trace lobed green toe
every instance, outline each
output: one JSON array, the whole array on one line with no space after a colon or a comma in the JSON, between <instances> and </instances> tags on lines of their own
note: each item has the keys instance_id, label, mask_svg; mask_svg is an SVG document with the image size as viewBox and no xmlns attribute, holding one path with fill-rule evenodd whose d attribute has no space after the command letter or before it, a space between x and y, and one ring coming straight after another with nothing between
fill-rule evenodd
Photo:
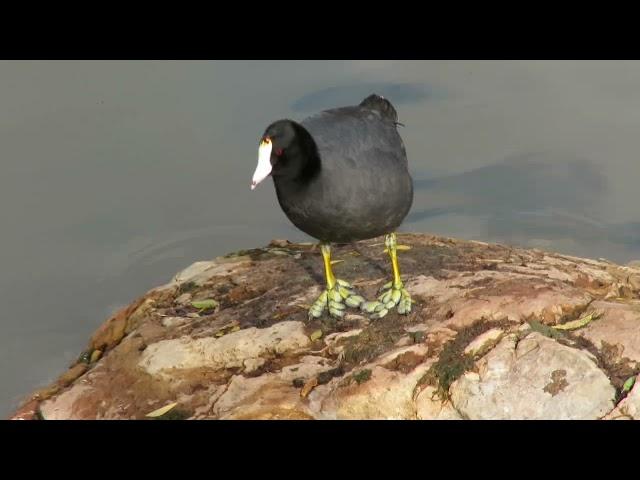
<instances>
[{"instance_id":1,"label":"lobed green toe","mask_svg":"<svg viewBox=\"0 0 640 480\"><path fill-rule=\"evenodd\" d=\"M360 305L361 310L371 315L371 319L378 319L384 317L392 308L397 307L397 312L402 315L408 315L411 311L412 301L409 292L401 285L393 286L393 282L389 282L381 288L381 292L377 299L373 301L365 301Z\"/></svg>"},{"instance_id":2,"label":"lobed green toe","mask_svg":"<svg viewBox=\"0 0 640 480\"><path fill-rule=\"evenodd\" d=\"M357 308L361 306L365 301L363 297L355 293L351 284L343 280L337 279L333 288L325 290L312 305L308 312L309 319L320 318L327 309L329 315L335 318L343 318L346 312L346 307Z\"/></svg>"}]
</instances>

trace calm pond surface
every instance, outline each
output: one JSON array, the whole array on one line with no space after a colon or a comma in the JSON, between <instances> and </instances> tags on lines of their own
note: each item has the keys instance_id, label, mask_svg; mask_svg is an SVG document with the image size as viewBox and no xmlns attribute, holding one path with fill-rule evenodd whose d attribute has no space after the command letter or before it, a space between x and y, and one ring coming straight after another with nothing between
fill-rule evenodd
<instances>
[{"instance_id":1,"label":"calm pond surface","mask_svg":"<svg viewBox=\"0 0 640 480\"><path fill-rule=\"evenodd\" d=\"M280 209L270 180L251 193L248 185L256 163L258 138L271 121L285 116L298 120L317 110L358 102L372 91L388 97L398 110L416 189L414 204L403 230L528 246L625 263L640 258L640 160L640 62L602 61L171 61L0 61L0 274L0 414L6 416L22 396L54 379L84 348L91 333L117 309L195 261L268 243L271 238L310 239L290 225Z\"/></svg>"}]
</instances>

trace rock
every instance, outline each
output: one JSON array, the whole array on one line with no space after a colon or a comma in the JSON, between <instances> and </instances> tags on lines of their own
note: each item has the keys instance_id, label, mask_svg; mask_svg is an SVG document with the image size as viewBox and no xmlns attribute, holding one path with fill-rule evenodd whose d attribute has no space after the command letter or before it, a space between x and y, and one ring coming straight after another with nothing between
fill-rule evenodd
<instances>
[{"instance_id":1,"label":"rock","mask_svg":"<svg viewBox=\"0 0 640 480\"><path fill-rule=\"evenodd\" d=\"M177 326L183 325L191 321L192 320L188 317L184 317L168 316L169 317L164 317L162 320L162 325L168 328L171 328Z\"/></svg>"},{"instance_id":2,"label":"rock","mask_svg":"<svg viewBox=\"0 0 640 480\"><path fill-rule=\"evenodd\" d=\"M288 247L292 244L289 240L285 239L274 239L270 241L269 246L272 247L284 248Z\"/></svg>"},{"instance_id":3,"label":"rock","mask_svg":"<svg viewBox=\"0 0 640 480\"><path fill-rule=\"evenodd\" d=\"M429 298L431 304L437 304L436 315L445 319L444 325L452 327L465 327L482 318L489 320L498 320L505 319L515 322L520 322L535 317L548 324L557 324L585 309L593 299L591 293L579 289L570 284L577 278L564 271L563 275L567 281L563 284L551 281L546 270L538 272L530 267L525 274L510 271L516 267L509 266L501 267L508 271L484 271L468 276L450 274L448 278L440 280L423 276L418 276L406 284L407 288L412 295L419 298ZM544 273L543 278L530 273ZM474 295L460 295L462 290Z\"/></svg>"},{"instance_id":4,"label":"rock","mask_svg":"<svg viewBox=\"0 0 640 480\"><path fill-rule=\"evenodd\" d=\"M597 301L591 304L591 308L595 311L604 313L601 317L591 322L584 328L576 331L576 335L584 337L594 343L601 349L607 345L619 347L619 358L625 357L640 364L640 304L623 304L611 302Z\"/></svg>"},{"instance_id":5,"label":"rock","mask_svg":"<svg viewBox=\"0 0 640 480\"><path fill-rule=\"evenodd\" d=\"M526 293L512 294L501 296L491 295L482 297L476 300L458 300L452 304L453 316L445 322L447 326L465 327L482 318L493 320L506 319L515 322L522 322L534 317L549 325L561 323L563 319L568 318L585 309L593 299L588 293L575 291L568 288L555 291L547 291L531 289Z\"/></svg>"},{"instance_id":6,"label":"rock","mask_svg":"<svg viewBox=\"0 0 640 480\"><path fill-rule=\"evenodd\" d=\"M338 355L343 353L345 349L345 340L351 337L356 337L362 333L363 329L359 328L360 329L355 329L345 332L333 333L328 335L323 339L326 345L325 351L333 355Z\"/></svg>"},{"instance_id":7,"label":"rock","mask_svg":"<svg viewBox=\"0 0 640 480\"><path fill-rule=\"evenodd\" d=\"M230 418L258 416L265 411L265 402L268 406L276 402L280 410L292 410L300 403L298 390L283 381L279 381L274 374L251 378L247 378L240 375L233 376L225 392L215 404L213 412L217 418Z\"/></svg>"},{"instance_id":8,"label":"rock","mask_svg":"<svg viewBox=\"0 0 640 480\"><path fill-rule=\"evenodd\" d=\"M514 334L507 336L490 352L478 362L478 373L467 373L453 383L450 390L453 404L457 410L469 419L600 419L612 409L615 390L604 373L585 352L562 345L537 333L531 333L518 342Z\"/></svg>"},{"instance_id":9,"label":"rock","mask_svg":"<svg viewBox=\"0 0 640 480\"><path fill-rule=\"evenodd\" d=\"M404 346L393 350L383 355L376 359L375 364L387 367L385 368L397 369L398 365L388 366L396 361L399 357L407 356L407 354L411 354L416 357L424 357L428 351L428 347L425 345L413 345L409 346ZM417 363L422 363L421 361Z\"/></svg>"},{"instance_id":10,"label":"rock","mask_svg":"<svg viewBox=\"0 0 640 480\"><path fill-rule=\"evenodd\" d=\"M153 313L156 301L153 297L149 297L144 299L138 307L128 316L124 332L125 334L129 333L139 326L142 321Z\"/></svg>"},{"instance_id":11,"label":"rock","mask_svg":"<svg viewBox=\"0 0 640 480\"><path fill-rule=\"evenodd\" d=\"M408 336L401 337L395 344L395 346L400 347L408 346L413 344L414 343L411 337L407 335Z\"/></svg>"},{"instance_id":12,"label":"rock","mask_svg":"<svg viewBox=\"0 0 640 480\"><path fill-rule=\"evenodd\" d=\"M640 291L640 274L631 274L627 279L627 281L630 286L633 290L637 292Z\"/></svg>"},{"instance_id":13,"label":"rock","mask_svg":"<svg viewBox=\"0 0 640 480\"><path fill-rule=\"evenodd\" d=\"M401 243L412 246L399 258L404 280L415 301L411 314L403 317L391 310L383 319L371 320L358 310L349 310L339 322L327 317L309 320L304 305L313 302L323 288L321 258L317 250L285 242L196 263L176 275L170 282L146 293L108 319L94 334L81 360L52 384L29 395L11 418L43 418L139 419L165 405L177 404L167 417L201 419L311 419L637 418L637 386L614 408L615 389L640 368L639 322L640 308L640 270L633 267L527 249L423 235L400 234ZM353 284L369 300L388 279L379 268L388 261L377 238L353 245L335 245L336 274ZM581 329L560 332L549 327L575 320L594 310L604 314ZM196 313L190 304L193 299L216 299L217 308ZM310 338L318 330L324 335L312 342Z\"/></svg>"},{"instance_id":14,"label":"rock","mask_svg":"<svg viewBox=\"0 0 640 480\"><path fill-rule=\"evenodd\" d=\"M200 261L194 263L185 269L176 274L173 279L173 283L181 284L185 284L193 281L193 279L201 277L207 270L211 270L215 269L218 265L213 261Z\"/></svg>"},{"instance_id":15,"label":"rock","mask_svg":"<svg viewBox=\"0 0 640 480\"><path fill-rule=\"evenodd\" d=\"M301 362L283 367L278 376L278 378L285 382L291 382L296 378L302 378L307 379L333 368L331 362L327 359L323 357L311 355L306 355L299 359Z\"/></svg>"},{"instance_id":16,"label":"rock","mask_svg":"<svg viewBox=\"0 0 640 480\"><path fill-rule=\"evenodd\" d=\"M434 331L425 323L419 323L421 324L417 324L409 326L410 327L405 327L405 331L411 333L419 332L423 332L427 330L431 330ZM455 335L455 331L448 329L446 329L454 335Z\"/></svg>"},{"instance_id":17,"label":"rock","mask_svg":"<svg viewBox=\"0 0 640 480\"><path fill-rule=\"evenodd\" d=\"M212 414L211 411L213 407L222 394L224 394L227 389L227 385L211 385L207 390L205 397L207 402L201 405L194 409L194 414L192 419L203 419L211 417Z\"/></svg>"},{"instance_id":18,"label":"rock","mask_svg":"<svg viewBox=\"0 0 640 480\"><path fill-rule=\"evenodd\" d=\"M380 366L372 366L370 380L360 383L352 382L346 386L337 388L329 393L322 403L322 407L316 418L331 419L417 419L416 406L412 397L414 389L418 381L426 372L431 364L423 363L409 374L389 370ZM322 387L318 387L311 395L312 397Z\"/></svg>"},{"instance_id":19,"label":"rock","mask_svg":"<svg viewBox=\"0 0 640 480\"><path fill-rule=\"evenodd\" d=\"M78 363L72 367L66 372L59 377L57 381L60 386L65 387L73 383L76 379L82 375L88 370L89 366L84 363Z\"/></svg>"},{"instance_id":20,"label":"rock","mask_svg":"<svg viewBox=\"0 0 640 480\"><path fill-rule=\"evenodd\" d=\"M435 394L435 387L428 386L420 391L415 399L417 418L423 420L463 420L459 413L455 410L449 401L442 402Z\"/></svg>"},{"instance_id":21,"label":"rock","mask_svg":"<svg viewBox=\"0 0 640 480\"><path fill-rule=\"evenodd\" d=\"M238 273L244 271L249 268L249 261L245 259L238 259L235 261L226 261L222 260L214 261L206 261L196 262L187 268L175 275L169 286L191 283L199 286L202 285L213 277L223 275L227 275L231 273Z\"/></svg>"},{"instance_id":22,"label":"rock","mask_svg":"<svg viewBox=\"0 0 640 480\"><path fill-rule=\"evenodd\" d=\"M604 418L609 420L626 419L640 420L640 377L636 377L635 383L633 387L626 397L620 402L612 412Z\"/></svg>"},{"instance_id":23,"label":"rock","mask_svg":"<svg viewBox=\"0 0 640 480\"><path fill-rule=\"evenodd\" d=\"M308 380L332 367L324 364L326 360L322 357L306 356L301 363L284 368L279 374L267 374L253 378L246 378L239 375L233 376L225 392L216 403L213 412L220 419L264 419L268 418L279 419L294 419L313 418L306 402L300 395L300 389L293 386L293 381L296 377Z\"/></svg>"},{"instance_id":24,"label":"rock","mask_svg":"<svg viewBox=\"0 0 640 480\"><path fill-rule=\"evenodd\" d=\"M316 285L312 287L297 295L291 296L287 301L287 306L292 307L303 305L310 305L315 301L322 291L321 287Z\"/></svg>"},{"instance_id":25,"label":"rock","mask_svg":"<svg viewBox=\"0 0 640 480\"><path fill-rule=\"evenodd\" d=\"M503 335L503 330L498 328L493 328L482 334L475 339L465 348L464 353L474 356L487 348L491 344L497 343L497 342Z\"/></svg>"},{"instance_id":26,"label":"rock","mask_svg":"<svg viewBox=\"0 0 640 480\"><path fill-rule=\"evenodd\" d=\"M345 332L333 333L325 337L324 341L327 346L333 345L339 342L340 340L359 335L362 333L363 329L355 329Z\"/></svg>"},{"instance_id":27,"label":"rock","mask_svg":"<svg viewBox=\"0 0 640 480\"><path fill-rule=\"evenodd\" d=\"M40 407L40 412L45 420L86 419L91 418L83 404L84 397L92 392L92 387L79 384L59 395L54 399L43 402Z\"/></svg>"},{"instance_id":28,"label":"rock","mask_svg":"<svg viewBox=\"0 0 640 480\"><path fill-rule=\"evenodd\" d=\"M174 303L177 305L186 305L190 304L192 299L192 295L188 292L181 295L176 298Z\"/></svg>"},{"instance_id":29,"label":"rock","mask_svg":"<svg viewBox=\"0 0 640 480\"><path fill-rule=\"evenodd\" d=\"M284 321L265 329L251 328L239 331L217 338L210 337L198 339L183 337L178 339L164 340L148 346L144 351L138 365L151 375L169 375L168 371L174 369L190 369L202 367L217 369L242 366L245 359L254 358L271 354L280 354L307 346L311 341L304 332L304 325L300 322L288 322Z\"/></svg>"},{"instance_id":30,"label":"rock","mask_svg":"<svg viewBox=\"0 0 640 480\"><path fill-rule=\"evenodd\" d=\"M62 390L61 386L54 382L54 383L46 387L40 388L33 392L30 396L30 400L35 400L39 402L49 398L58 393Z\"/></svg>"},{"instance_id":31,"label":"rock","mask_svg":"<svg viewBox=\"0 0 640 480\"><path fill-rule=\"evenodd\" d=\"M455 288L458 284L458 279L448 280L438 280L432 277L428 277L424 275L419 275L406 283L405 287L413 297L435 297L441 302L445 303L456 298L460 292L459 288Z\"/></svg>"},{"instance_id":32,"label":"rock","mask_svg":"<svg viewBox=\"0 0 640 480\"><path fill-rule=\"evenodd\" d=\"M105 350L112 348L117 345L124 336L129 316L145 301L145 297L142 297L129 306L122 309L102 325L91 338L89 349L94 350L98 349Z\"/></svg>"},{"instance_id":33,"label":"rock","mask_svg":"<svg viewBox=\"0 0 640 480\"><path fill-rule=\"evenodd\" d=\"M370 319L362 315L358 315L350 313L346 313L344 318L346 322L350 322L354 324L365 326L369 324L370 324Z\"/></svg>"},{"instance_id":34,"label":"rock","mask_svg":"<svg viewBox=\"0 0 640 480\"><path fill-rule=\"evenodd\" d=\"M457 333L456 331L445 327L436 327L428 330L426 334L426 343L435 346L434 350L442 346L449 341L456 337Z\"/></svg>"},{"instance_id":35,"label":"rock","mask_svg":"<svg viewBox=\"0 0 640 480\"><path fill-rule=\"evenodd\" d=\"M424 345L414 345L409 347L397 348L379 357L373 362L359 368L351 373L335 379L326 385L318 387L309 395L312 404L315 408L309 407L316 418L331 419L417 419L416 406L413 400L413 393L419 379L426 373L432 362L423 360L428 348ZM408 356L412 360L403 362Z\"/></svg>"},{"instance_id":36,"label":"rock","mask_svg":"<svg viewBox=\"0 0 640 480\"><path fill-rule=\"evenodd\" d=\"M255 371L262 367L266 362L266 360L262 358L247 358L249 359L245 359L243 363L244 367L244 373L250 373Z\"/></svg>"},{"instance_id":37,"label":"rock","mask_svg":"<svg viewBox=\"0 0 640 480\"><path fill-rule=\"evenodd\" d=\"M39 400L31 400L20 407L9 419L12 420L34 420L38 418L39 412Z\"/></svg>"}]
</instances>

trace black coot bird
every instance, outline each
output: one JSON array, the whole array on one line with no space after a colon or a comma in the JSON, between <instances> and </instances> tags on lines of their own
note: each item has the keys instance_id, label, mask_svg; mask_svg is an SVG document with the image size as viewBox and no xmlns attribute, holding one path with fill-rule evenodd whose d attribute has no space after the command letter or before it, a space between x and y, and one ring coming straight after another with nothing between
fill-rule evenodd
<instances>
[{"instance_id":1,"label":"black coot bird","mask_svg":"<svg viewBox=\"0 0 640 480\"><path fill-rule=\"evenodd\" d=\"M413 200L413 183L409 173L405 147L397 130L398 118L396 110L388 100L374 94L366 98L358 105L326 110L307 118L299 123L289 120L280 120L273 123L266 129L259 144L258 163L251 184L252 190L270 174L273 178L279 204L290 221L302 231L319 240L324 260L327 288L309 310L310 317L320 317L327 307L331 316L342 317L346 306L358 307L379 319L395 306L399 314L408 314L411 309L411 299L401 280L397 258L396 230L410 210ZM345 243L377 237L384 234L392 265L393 280L386 285L376 301L367 302L355 292L349 283L334 276L331 265L330 242Z\"/></svg>"}]
</instances>

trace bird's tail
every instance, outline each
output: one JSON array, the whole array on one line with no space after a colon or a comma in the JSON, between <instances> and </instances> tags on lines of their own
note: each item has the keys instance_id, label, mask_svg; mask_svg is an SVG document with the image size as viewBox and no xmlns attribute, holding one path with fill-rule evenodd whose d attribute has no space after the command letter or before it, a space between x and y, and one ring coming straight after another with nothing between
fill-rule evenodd
<instances>
[{"instance_id":1,"label":"bird's tail","mask_svg":"<svg viewBox=\"0 0 640 480\"><path fill-rule=\"evenodd\" d=\"M378 111L383 117L397 123L398 119L398 115L397 112L393 106L390 101L379 95L375 94L371 94L360 103L360 106L367 108Z\"/></svg>"}]
</instances>

